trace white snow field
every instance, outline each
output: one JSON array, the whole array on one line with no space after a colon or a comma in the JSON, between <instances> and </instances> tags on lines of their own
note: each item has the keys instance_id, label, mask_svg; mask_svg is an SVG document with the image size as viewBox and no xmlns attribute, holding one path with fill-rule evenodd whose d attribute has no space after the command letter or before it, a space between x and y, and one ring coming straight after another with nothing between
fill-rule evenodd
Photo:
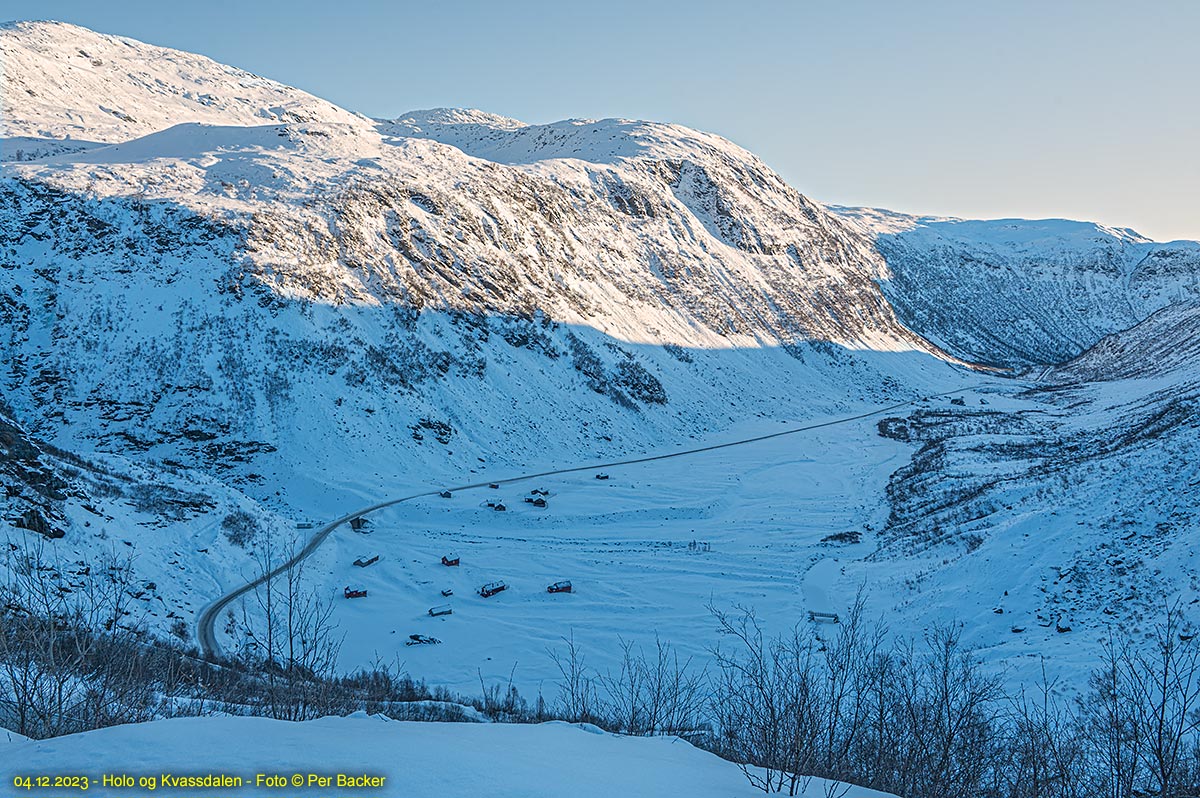
<instances>
[{"instance_id":1,"label":"white snow field","mask_svg":"<svg viewBox=\"0 0 1200 798\"><path fill-rule=\"evenodd\" d=\"M844 568L876 550L872 533L888 520L882 493L889 473L908 459L910 448L875 434L879 416L761 442L669 459L453 492L452 498L426 497L371 513L369 526L358 534L344 524L306 564L307 574L338 602L335 617L346 635L341 659L346 668L399 658L410 674L464 691L510 680L531 697L541 691L553 699L559 672L549 653L571 636L593 665L605 670L618 664L621 638L648 648L661 638L702 664L717 641L708 604L727 610L735 604L756 608L771 631L783 632L815 611L846 612L858 589ZM779 421L740 425L721 437L688 445L773 433L784 427ZM846 531L864 532L863 542L853 546L821 542L826 536ZM481 584L504 580L509 590L488 599L476 594ZM405 647L410 633L430 635L444 641L438 646ZM524 501L532 489L548 490L546 509ZM573 582L571 594L549 594L545 588L562 578ZM345 586L367 588L367 598L346 600L340 595ZM381 561L364 569L351 564L358 556L379 554ZM454 608L450 616L430 617L426 611L442 604ZM456 568L441 565L440 557L454 554L462 561ZM227 651L238 643L236 637L221 640ZM487 507L489 501L503 503L505 512Z\"/></svg>"},{"instance_id":2,"label":"white snow field","mask_svg":"<svg viewBox=\"0 0 1200 798\"><path fill-rule=\"evenodd\" d=\"M72 773L100 780L104 774L200 776L207 774L241 776L244 785L236 794L276 795L294 788L254 787L257 775L336 775L385 777L381 787L342 788L332 793L402 798L541 798L590 798L678 796L684 798L746 798L758 794L736 766L676 738L632 738L561 723L524 725L398 722L377 716L354 716L293 723L256 718L196 718L122 726L42 741L0 743L0 771L6 773ZM828 787L846 798L888 798L885 793L813 779L799 795L808 798L828 795ZM154 790L124 788L121 795L154 795L168 788Z\"/></svg>"}]
</instances>

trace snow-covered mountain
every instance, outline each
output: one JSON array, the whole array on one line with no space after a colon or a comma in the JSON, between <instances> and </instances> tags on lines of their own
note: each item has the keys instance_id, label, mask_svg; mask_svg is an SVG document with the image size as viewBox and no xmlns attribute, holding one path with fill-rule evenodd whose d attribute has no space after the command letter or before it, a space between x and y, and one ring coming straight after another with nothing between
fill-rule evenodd
<instances>
[{"instance_id":1,"label":"snow-covered mountain","mask_svg":"<svg viewBox=\"0 0 1200 798\"><path fill-rule=\"evenodd\" d=\"M837 407L848 393L881 396L898 388L869 352L938 352L899 323L876 285L886 268L870 244L849 225L789 187L753 156L720 138L669 126L608 120L535 128L477 113L423 113L376 125L304 98L296 91L193 57L57 24L20 24L4 28L9 130L64 135L58 117L81 127L71 135L107 144L86 151L7 163L2 201L8 397L21 419L37 435L90 448L135 452L261 480L261 467L239 466L292 446L321 458L322 468L360 456L356 436L370 435L373 448L409 458L436 472L503 451L520 463L550 430L522 433L566 396L593 423L568 422L554 432L565 447L602 451L615 437L634 447L721 425L749 379L759 385L746 411L764 412L782 399L801 415ZM155 132L113 126L94 106L107 92ZM102 67L71 61L48 75L29 65L81 50L109 59ZM847 383L842 372L861 374L856 386L813 392L829 398L815 408L793 386ZM459 464L434 444L413 442L422 429L448 429ZM321 111L267 125L263 114L298 104ZM195 93L208 86L221 117L195 112ZM53 102L43 101L39 81L53 83ZM427 137L441 134L464 149Z\"/></svg>"},{"instance_id":2,"label":"snow-covered mountain","mask_svg":"<svg viewBox=\"0 0 1200 798\"><path fill-rule=\"evenodd\" d=\"M411 665L416 673L465 687L541 657L519 680L527 687L554 676L544 650L574 628L597 651L618 635L672 638L698 656L709 642L705 601L715 596L771 606L778 629L812 608L838 609L866 576L900 631L918 631L928 618L985 612L995 624L995 593L1045 594L1028 558L1082 551L1129 524L1161 531L1139 556L1169 564L1164 591L1191 578L1177 547L1196 519L1190 502L1170 504L1166 491L1186 491L1189 468L1132 482L1141 511L1097 509L1113 473L1162 467L1158 428L1185 465L1197 441L1190 413L1200 244L1150 242L1132 232L1083 223L935 219L825 206L798 193L751 153L719 137L668 124L608 119L531 125L480 111L437 109L373 121L291 88L203 58L55 22L0 26L3 116L0 183L0 331L6 521L26 530L31 509L64 535L54 546L74 561L119 541L138 556L141 576L157 585L163 628L245 581L256 565L226 521L251 516L255 527L301 537L294 522L326 520L408 492L773 432L787 422L841 417L953 390L977 389L850 425L675 466L641 465L603 485L556 480L553 512L491 512L470 492L457 504L431 499L388 511L372 539L339 530L312 560L322 589L335 596L348 578L362 579L386 613L339 605L348 668L393 652L397 633L435 624L446 644ZM512 606L465 602L452 627L424 616L436 593L429 567L449 547L466 549L458 595L495 576L513 580ZM1076 628L1101 625L1105 591L1075 587ZM581 594L551 606L542 582L570 570L586 576ZM1044 621L1062 608L1015 597L1006 611ZM353 552L367 546L385 553L372 573L346 568ZM1055 534L1031 543L1012 537L1044 521ZM1036 384L997 375L993 366L1042 377ZM1003 660L1033 635L993 646ZM1047 522L1067 502L1077 523Z\"/></svg>"},{"instance_id":3,"label":"snow-covered mountain","mask_svg":"<svg viewBox=\"0 0 1200 798\"><path fill-rule=\"evenodd\" d=\"M1139 378L1162 378L1177 374L1180 384L1196 378L1200 364L1200 307L1195 301L1176 303L1166 306L1135 326L1108 336L1079 356L1047 372L1047 379L1057 382L1092 382Z\"/></svg>"},{"instance_id":4,"label":"snow-covered mountain","mask_svg":"<svg viewBox=\"0 0 1200 798\"><path fill-rule=\"evenodd\" d=\"M122 37L99 34L77 26L48 22L12 22L0 27L0 90L5 101L0 133L5 140L3 160L25 160L56 152L75 152L105 144L126 141L168 128L184 119L204 124L245 126L298 122L363 123L362 118L311 95L199 55L154 46Z\"/></svg>"},{"instance_id":5,"label":"snow-covered mountain","mask_svg":"<svg viewBox=\"0 0 1200 798\"><path fill-rule=\"evenodd\" d=\"M1108 335L1130 327L1166 305L1200 296L1200 244L1194 242L1153 243L1131 230L1065 220L1007 220L983 221L912 216L873 209L840 207L835 210L873 235L892 275L882 282L883 290L903 323L963 358L1015 368L1043 366L1067 361Z\"/></svg>"}]
</instances>

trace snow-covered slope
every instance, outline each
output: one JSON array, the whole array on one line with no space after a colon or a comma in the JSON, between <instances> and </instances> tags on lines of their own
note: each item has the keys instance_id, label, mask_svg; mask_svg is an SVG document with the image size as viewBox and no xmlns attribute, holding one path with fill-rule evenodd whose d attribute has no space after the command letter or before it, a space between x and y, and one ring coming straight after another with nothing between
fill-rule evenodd
<instances>
[{"instance_id":1,"label":"snow-covered slope","mask_svg":"<svg viewBox=\"0 0 1200 798\"><path fill-rule=\"evenodd\" d=\"M795 416L844 408L849 395L881 398L897 392L890 362L935 375L934 348L898 324L877 286L883 262L855 230L790 188L750 154L716 137L668 126L614 122L553 125L595 160L565 159L560 147L543 153L526 139L493 145L510 153L500 162L482 159L482 140L532 129L482 114L423 114L378 128L328 110L282 124L252 125L297 92L263 82L246 98L220 102L221 117L191 112L189 89L162 93L162 85L245 82L245 76L201 59L52 24L19 24L3 29L9 86L60 92L51 103L9 102L10 130L45 128L54 108L91 140L114 140L106 118L76 110L95 97L93 66L67 61L47 77L36 60L105 44L171 78L112 79L128 107L163 129L93 149L6 165L0 211L8 264L0 279L5 296L7 385L16 414L37 434L81 447L145 453L262 482L265 467L239 464L313 456L305 471L359 458L357 436L372 436L368 461L410 459L433 471L462 469L497 451L520 463L528 452L545 453L546 428L521 436L565 396L593 421L589 429L573 417L553 433L566 449L647 444L727 423L729 406L756 384L747 412L759 412L791 393ZM421 426L458 430L457 461L413 438ZM840 385L817 402L796 396L796 384ZM437 133L467 150L427 138ZM855 355L866 350L909 354Z\"/></svg>"},{"instance_id":2,"label":"snow-covered slope","mask_svg":"<svg viewBox=\"0 0 1200 798\"><path fill-rule=\"evenodd\" d=\"M1200 296L1200 242L1154 243L1130 230L1063 220L1009 220L981 221L912 216L867 208L835 208L873 235L891 273L882 288L904 323L962 358L1012 367L1046 366L1068 360L1106 336L1132 326L1169 303Z\"/></svg>"},{"instance_id":3,"label":"snow-covered slope","mask_svg":"<svg viewBox=\"0 0 1200 798\"><path fill-rule=\"evenodd\" d=\"M884 435L921 446L910 463L893 474L887 491L892 512L872 563L846 568L841 589L866 579L890 615L909 627L938 618L965 620L967 640L989 651L989 660L1007 665L1010 679L1036 680L1041 656L1067 689L1079 689L1080 675L1093 666L1099 644L1110 635L1139 637L1162 619L1166 608L1178 603L1188 626L1198 626L1196 530L1200 527L1200 363L1192 341L1197 315L1194 307L1162 311L1130 331L1110 337L1032 387L989 397L989 404L937 405L880 424Z\"/></svg>"},{"instance_id":4,"label":"snow-covered slope","mask_svg":"<svg viewBox=\"0 0 1200 798\"><path fill-rule=\"evenodd\" d=\"M291 723L255 718L196 718L123 726L43 741L0 743L0 765L7 771L64 772L96 778L95 790L102 773L197 775L222 774L243 779L238 794L279 794L280 787L254 787L256 775L318 774L336 779L337 775L383 777L380 786L343 788L385 797L436 798L491 796L606 798L613 796L749 797L757 793L735 765L674 738L630 738L560 723L518 725L396 722L375 715ZM800 797L843 794L846 789L815 779ZM888 798L884 793L854 787L852 794L859 798ZM204 751L203 763L197 762L196 751Z\"/></svg>"},{"instance_id":5,"label":"snow-covered slope","mask_svg":"<svg viewBox=\"0 0 1200 798\"><path fill-rule=\"evenodd\" d=\"M0 26L0 94L4 114L0 118L3 160L23 160L54 152L64 152L136 138L184 121L218 125L260 125L275 122L326 122L352 125L365 123L362 118L309 94L198 55L163 48L62 23L46 22L14 22Z\"/></svg>"},{"instance_id":6,"label":"snow-covered slope","mask_svg":"<svg viewBox=\"0 0 1200 798\"><path fill-rule=\"evenodd\" d=\"M84 588L93 566L111 559L120 562L133 557L131 592L136 592L132 622L144 623L155 632L179 631L208 601L215 586L239 577L246 567L247 551L231 540L228 519L280 536L293 525L215 478L159 462L133 460L113 454L65 451L32 437L0 409L0 482L3 486L0 526L5 545L0 560L0 580L8 567L19 566L25 556L40 557L43 575L64 594ZM48 548L39 547L42 537L53 542Z\"/></svg>"},{"instance_id":7,"label":"snow-covered slope","mask_svg":"<svg viewBox=\"0 0 1200 798\"><path fill-rule=\"evenodd\" d=\"M1078 357L1048 372L1044 379L1053 382L1099 381L1161 377L1177 374L1180 381L1200 379L1200 303L1182 302L1170 305L1158 311L1138 325L1106 337Z\"/></svg>"}]
</instances>

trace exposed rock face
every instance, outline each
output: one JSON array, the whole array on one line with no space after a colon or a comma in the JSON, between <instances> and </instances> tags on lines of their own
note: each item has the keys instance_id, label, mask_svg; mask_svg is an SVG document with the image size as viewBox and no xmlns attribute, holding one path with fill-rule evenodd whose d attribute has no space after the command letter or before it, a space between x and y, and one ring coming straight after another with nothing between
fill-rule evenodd
<instances>
[{"instance_id":1,"label":"exposed rock face","mask_svg":"<svg viewBox=\"0 0 1200 798\"><path fill-rule=\"evenodd\" d=\"M62 538L64 520L58 507L65 498L71 487L53 460L45 455L41 447L28 437L24 431L0 411L0 478L3 482L4 496L4 519L16 526L34 531L49 538Z\"/></svg>"}]
</instances>

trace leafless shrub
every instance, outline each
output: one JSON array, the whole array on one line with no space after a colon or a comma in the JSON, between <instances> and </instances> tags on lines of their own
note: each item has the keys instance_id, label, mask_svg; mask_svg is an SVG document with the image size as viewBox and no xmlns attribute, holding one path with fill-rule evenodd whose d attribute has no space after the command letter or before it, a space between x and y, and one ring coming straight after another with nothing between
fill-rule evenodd
<instances>
[{"instance_id":1,"label":"leafless shrub","mask_svg":"<svg viewBox=\"0 0 1200 798\"><path fill-rule=\"evenodd\" d=\"M236 510L226 515L222 520L221 525L222 531L231 544L244 548L252 544L260 532L261 528L257 518L244 510Z\"/></svg>"},{"instance_id":2,"label":"leafless shrub","mask_svg":"<svg viewBox=\"0 0 1200 798\"><path fill-rule=\"evenodd\" d=\"M587 669L584 656L575 642L573 634L568 638L562 638L567 647L565 652L551 651L550 655L554 660L562 676L558 701L557 710L561 717L572 722L595 723L599 720L598 676Z\"/></svg>"}]
</instances>

